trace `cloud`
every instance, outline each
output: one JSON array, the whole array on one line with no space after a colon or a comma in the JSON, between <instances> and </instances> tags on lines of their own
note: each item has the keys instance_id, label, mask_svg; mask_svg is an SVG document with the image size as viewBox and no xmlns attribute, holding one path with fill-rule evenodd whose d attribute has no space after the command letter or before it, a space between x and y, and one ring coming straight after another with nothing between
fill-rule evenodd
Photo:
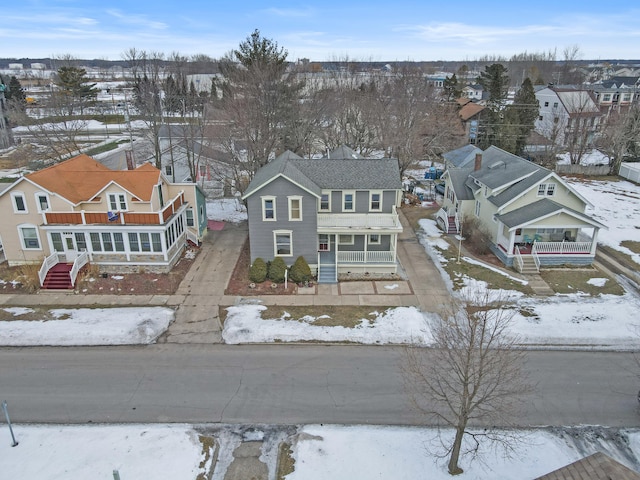
<instances>
[{"instance_id":1,"label":"cloud","mask_svg":"<svg viewBox=\"0 0 640 480\"><path fill-rule=\"evenodd\" d=\"M119 21L123 24L128 25L133 25L145 27L156 30L163 30L168 28L168 26L165 22L150 20L146 15L141 15L125 14L118 10L114 9L109 9L106 13Z\"/></svg>"},{"instance_id":2,"label":"cloud","mask_svg":"<svg viewBox=\"0 0 640 480\"><path fill-rule=\"evenodd\" d=\"M291 8L285 9L272 7L264 10L263 11L268 14L275 16L289 18L297 18L310 17L315 14L315 10L309 7L302 9L295 9Z\"/></svg>"}]
</instances>

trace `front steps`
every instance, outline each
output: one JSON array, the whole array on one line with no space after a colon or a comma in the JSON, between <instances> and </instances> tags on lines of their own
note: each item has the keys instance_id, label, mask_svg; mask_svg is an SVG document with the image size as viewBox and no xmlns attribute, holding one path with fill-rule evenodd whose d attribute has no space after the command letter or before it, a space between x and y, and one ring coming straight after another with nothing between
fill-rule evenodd
<instances>
[{"instance_id":1,"label":"front steps","mask_svg":"<svg viewBox=\"0 0 640 480\"><path fill-rule=\"evenodd\" d=\"M72 268L72 264L58 263L49 270L41 288L45 290L72 290L73 286L71 282L70 272Z\"/></svg>"}]
</instances>

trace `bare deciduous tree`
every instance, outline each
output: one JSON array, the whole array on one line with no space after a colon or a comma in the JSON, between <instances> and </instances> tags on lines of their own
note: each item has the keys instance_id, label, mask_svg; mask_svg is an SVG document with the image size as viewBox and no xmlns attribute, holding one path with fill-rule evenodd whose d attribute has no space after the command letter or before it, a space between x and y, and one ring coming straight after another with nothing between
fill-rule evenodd
<instances>
[{"instance_id":1,"label":"bare deciduous tree","mask_svg":"<svg viewBox=\"0 0 640 480\"><path fill-rule=\"evenodd\" d=\"M522 395L528 393L531 389L524 376L522 367L526 353L517 347L517 339L511 335L509 328L514 312L508 309L504 298L491 298L490 292L465 293L463 301L455 302L440 322L432 327L435 348L408 347L403 368L403 377L406 390L414 406L438 424L455 430L454 440L445 446L444 456L449 456L448 471L453 475L462 473L459 463L461 452L478 454L481 441L486 440L499 443L508 450L514 440L512 436L505 437L496 427L505 427L511 424L511 420L518 409ZM463 452L463 440L466 436L473 440L469 449ZM484 427L480 432L471 431L467 426Z\"/></svg>"},{"instance_id":2,"label":"bare deciduous tree","mask_svg":"<svg viewBox=\"0 0 640 480\"><path fill-rule=\"evenodd\" d=\"M617 112L609 115L599 137L597 138L596 143L599 149L610 156L610 174L614 175L619 174L620 164L626 160L635 159L640 157L640 108L637 104L621 112Z\"/></svg>"}]
</instances>

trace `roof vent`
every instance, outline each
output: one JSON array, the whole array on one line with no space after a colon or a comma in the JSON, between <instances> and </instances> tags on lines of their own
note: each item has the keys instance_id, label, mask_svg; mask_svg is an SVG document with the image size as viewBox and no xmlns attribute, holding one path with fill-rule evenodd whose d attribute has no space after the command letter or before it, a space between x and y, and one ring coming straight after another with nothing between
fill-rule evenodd
<instances>
[{"instance_id":1,"label":"roof vent","mask_svg":"<svg viewBox=\"0 0 640 480\"><path fill-rule=\"evenodd\" d=\"M506 163L503 161L497 161L489 165L489 169L494 169L500 167L498 166L502 166L506 167Z\"/></svg>"}]
</instances>

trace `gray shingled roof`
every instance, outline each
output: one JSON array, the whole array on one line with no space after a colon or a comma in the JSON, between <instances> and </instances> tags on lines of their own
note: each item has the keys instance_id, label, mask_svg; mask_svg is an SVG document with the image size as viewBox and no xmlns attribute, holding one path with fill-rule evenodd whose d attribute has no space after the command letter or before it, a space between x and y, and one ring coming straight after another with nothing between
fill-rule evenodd
<instances>
[{"instance_id":1,"label":"gray shingled roof","mask_svg":"<svg viewBox=\"0 0 640 480\"><path fill-rule=\"evenodd\" d=\"M467 144L467 145L451 151L442 154L442 157L454 167L461 168L474 164L476 153L481 153L484 151L472 144Z\"/></svg>"},{"instance_id":2,"label":"gray shingled roof","mask_svg":"<svg viewBox=\"0 0 640 480\"><path fill-rule=\"evenodd\" d=\"M609 480L613 479L636 480L640 480L640 474L613 459L602 452L597 452L589 456L542 476L536 478L535 480Z\"/></svg>"},{"instance_id":3,"label":"gray shingled roof","mask_svg":"<svg viewBox=\"0 0 640 480\"><path fill-rule=\"evenodd\" d=\"M453 189L458 200L474 200L473 189L467 184L468 176L472 170L467 168L464 169L460 168L451 168L447 170L451 186Z\"/></svg>"},{"instance_id":4,"label":"gray shingled roof","mask_svg":"<svg viewBox=\"0 0 640 480\"><path fill-rule=\"evenodd\" d=\"M488 198L490 202L499 207L506 204L540 182L543 179L549 175L550 171L542 168L516 183L497 195L492 196Z\"/></svg>"},{"instance_id":5,"label":"gray shingled roof","mask_svg":"<svg viewBox=\"0 0 640 480\"><path fill-rule=\"evenodd\" d=\"M294 153L287 151L260 169L256 173L245 193L244 197L251 195L275 177L281 174L319 196L322 189L402 189L398 164L397 160L388 158L378 159L351 158L343 159L326 158L318 159L303 159ZM345 150L340 150L344 153L351 155Z\"/></svg>"},{"instance_id":6,"label":"gray shingled roof","mask_svg":"<svg viewBox=\"0 0 640 480\"><path fill-rule=\"evenodd\" d=\"M542 167L522 158L498 148L493 145L483 152L482 159L482 165L479 171L472 171L470 175L491 189L498 188L524 178L542 169L548 173L550 171Z\"/></svg>"},{"instance_id":7,"label":"gray shingled roof","mask_svg":"<svg viewBox=\"0 0 640 480\"><path fill-rule=\"evenodd\" d=\"M559 204L551 200L545 198L528 205L522 207L500 215L496 215L496 218L509 228L513 228L531 222L548 215L564 211L588 223L601 228L606 228L605 226L582 213Z\"/></svg>"},{"instance_id":8,"label":"gray shingled roof","mask_svg":"<svg viewBox=\"0 0 640 480\"><path fill-rule=\"evenodd\" d=\"M353 150L349 147L345 145L341 145L341 146L328 153L327 158L336 160L339 159L363 159L364 157Z\"/></svg>"}]
</instances>

